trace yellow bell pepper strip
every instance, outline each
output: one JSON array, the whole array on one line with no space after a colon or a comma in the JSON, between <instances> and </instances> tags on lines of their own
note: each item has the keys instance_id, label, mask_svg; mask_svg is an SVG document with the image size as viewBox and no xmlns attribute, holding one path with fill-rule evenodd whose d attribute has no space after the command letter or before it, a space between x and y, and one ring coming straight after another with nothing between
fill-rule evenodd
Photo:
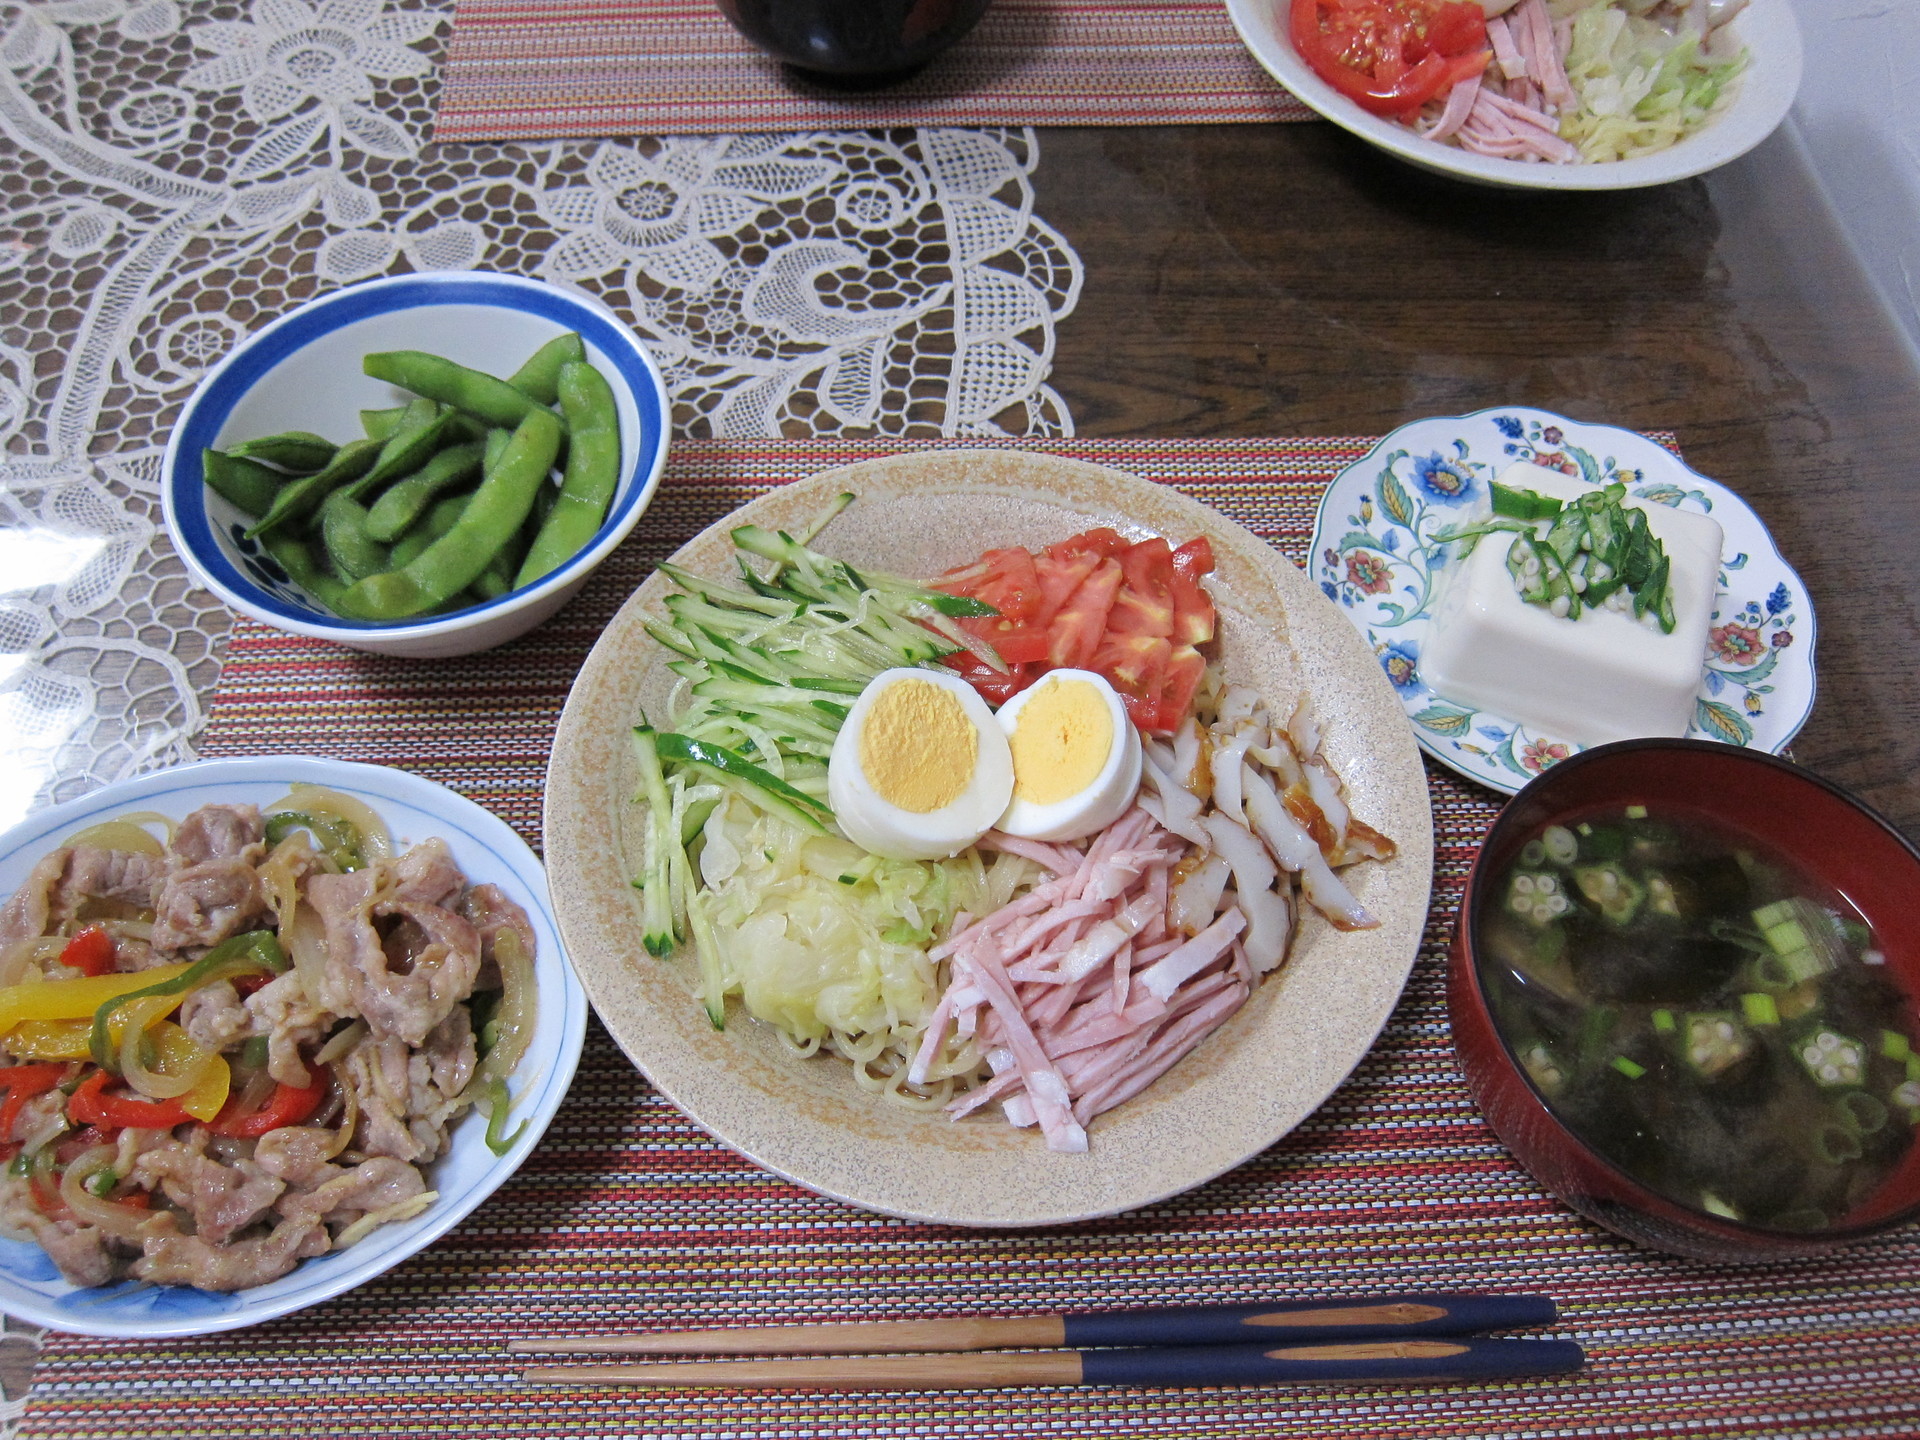
<instances>
[{"instance_id":1,"label":"yellow bell pepper strip","mask_svg":"<svg viewBox=\"0 0 1920 1440\"><path fill-rule=\"evenodd\" d=\"M177 1098L177 1103L192 1119L207 1122L218 1116L228 1100L231 1083L231 1068L223 1056L209 1053L179 1026L168 1023L158 1027L155 1033L156 1069L172 1074L187 1074L192 1067L200 1066L200 1072L192 1087Z\"/></svg>"},{"instance_id":2,"label":"yellow bell pepper strip","mask_svg":"<svg viewBox=\"0 0 1920 1440\"><path fill-rule=\"evenodd\" d=\"M89 1051L95 1062L108 1069L115 1069L117 1047L111 1041L110 1020L117 1008L131 1001L155 997L171 997L176 1004L196 989L239 975L262 971L281 973L287 968L287 960L272 931L246 932L219 943L193 964L178 968L162 967L139 973L132 978L160 977L161 969L173 972L148 985L115 993L103 999L94 1012ZM75 981L67 984L81 984L97 982ZM45 1018L70 1018L64 1015Z\"/></svg>"},{"instance_id":3,"label":"yellow bell pepper strip","mask_svg":"<svg viewBox=\"0 0 1920 1440\"><path fill-rule=\"evenodd\" d=\"M22 1021L90 1019L103 1004L185 974L192 966L188 963L177 963L138 972L38 982L0 988L0 1033L6 1033Z\"/></svg>"},{"instance_id":4,"label":"yellow bell pepper strip","mask_svg":"<svg viewBox=\"0 0 1920 1440\"><path fill-rule=\"evenodd\" d=\"M84 1060L89 1058L90 1020L31 1020L18 1023L4 1038L4 1046L8 1053L22 1061Z\"/></svg>"}]
</instances>

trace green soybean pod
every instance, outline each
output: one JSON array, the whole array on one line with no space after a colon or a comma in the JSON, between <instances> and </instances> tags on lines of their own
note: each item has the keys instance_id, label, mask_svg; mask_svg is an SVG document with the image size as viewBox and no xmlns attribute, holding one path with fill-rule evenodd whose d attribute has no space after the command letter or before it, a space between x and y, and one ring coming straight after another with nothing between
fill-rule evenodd
<instances>
[{"instance_id":1,"label":"green soybean pod","mask_svg":"<svg viewBox=\"0 0 1920 1440\"><path fill-rule=\"evenodd\" d=\"M399 429L408 408L403 405L388 408L360 410L360 417L365 435L369 438L384 441L390 438Z\"/></svg>"},{"instance_id":2,"label":"green soybean pod","mask_svg":"<svg viewBox=\"0 0 1920 1440\"><path fill-rule=\"evenodd\" d=\"M431 505L423 517L405 534L395 541L390 550L390 569L403 569L453 527L471 497L468 493L442 497Z\"/></svg>"},{"instance_id":3,"label":"green soybean pod","mask_svg":"<svg viewBox=\"0 0 1920 1440\"><path fill-rule=\"evenodd\" d=\"M213 449L202 451L203 477L207 486L255 519L267 513L288 478L285 474L260 463Z\"/></svg>"},{"instance_id":4,"label":"green soybean pod","mask_svg":"<svg viewBox=\"0 0 1920 1440\"><path fill-rule=\"evenodd\" d=\"M551 406L557 401L560 371L564 364L571 362L585 362L587 357L581 337L575 332L567 332L542 345L509 379L509 383L543 405Z\"/></svg>"},{"instance_id":5,"label":"green soybean pod","mask_svg":"<svg viewBox=\"0 0 1920 1440\"><path fill-rule=\"evenodd\" d=\"M545 408L508 382L441 357L418 351L393 351L366 355L363 360L364 373L454 408L492 425L511 427L519 425L531 411Z\"/></svg>"},{"instance_id":6,"label":"green soybean pod","mask_svg":"<svg viewBox=\"0 0 1920 1440\"><path fill-rule=\"evenodd\" d=\"M387 547L371 537L367 530L367 509L343 489L329 496L321 508L321 534L324 551L335 572L344 580L352 581L386 570L390 564Z\"/></svg>"},{"instance_id":7,"label":"green soybean pod","mask_svg":"<svg viewBox=\"0 0 1920 1440\"><path fill-rule=\"evenodd\" d=\"M308 519L334 490L362 476L376 464L384 448L383 441L363 439L341 446L327 466L315 474L286 482L279 490L265 516L246 533L248 539L257 539L280 530L289 523Z\"/></svg>"},{"instance_id":8,"label":"green soybean pod","mask_svg":"<svg viewBox=\"0 0 1920 1440\"><path fill-rule=\"evenodd\" d=\"M497 465L486 475L451 530L403 568L369 576L350 585L341 597L339 611L348 617L373 620L402 619L430 610L467 588L512 538L531 510L538 487L546 482L564 431L559 416L535 406L519 423Z\"/></svg>"},{"instance_id":9,"label":"green soybean pod","mask_svg":"<svg viewBox=\"0 0 1920 1440\"><path fill-rule=\"evenodd\" d=\"M313 553L305 540L291 534L281 533L268 536L261 542L267 553L295 583L330 610L338 611L338 601L346 586L326 572Z\"/></svg>"},{"instance_id":10,"label":"green soybean pod","mask_svg":"<svg viewBox=\"0 0 1920 1440\"><path fill-rule=\"evenodd\" d=\"M291 431L247 441L229 447L227 453L235 458L262 461L285 470L303 474L319 471L332 459L337 449L333 442L311 432Z\"/></svg>"},{"instance_id":11,"label":"green soybean pod","mask_svg":"<svg viewBox=\"0 0 1920 1440\"><path fill-rule=\"evenodd\" d=\"M416 471L395 481L369 507L366 530L375 541L392 542L408 531L440 495L462 484L482 470L483 447L481 443L471 442L442 449Z\"/></svg>"},{"instance_id":12,"label":"green soybean pod","mask_svg":"<svg viewBox=\"0 0 1920 1440\"><path fill-rule=\"evenodd\" d=\"M557 496L515 579L515 587L528 585L566 562L590 542L604 520L618 482L621 454L618 414L612 389L603 376L586 362L569 362L560 369L559 398L570 434L565 474Z\"/></svg>"},{"instance_id":13,"label":"green soybean pod","mask_svg":"<svg viewBox=\"0 0 1920 1440\"><path fill-rule=\"evenodd\" d=\"M452 413L431 400L421 399L410 403L399 429L385 443L373 468L345 488L353 499L360 500L398 477L414 472L439 450Z\"/></svg>"}]
</instances>

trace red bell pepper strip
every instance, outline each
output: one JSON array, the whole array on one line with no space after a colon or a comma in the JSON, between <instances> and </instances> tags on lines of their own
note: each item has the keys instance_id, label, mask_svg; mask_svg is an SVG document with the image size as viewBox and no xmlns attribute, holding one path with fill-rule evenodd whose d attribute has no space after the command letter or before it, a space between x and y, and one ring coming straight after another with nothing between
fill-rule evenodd
<instances>
[{"instance_id":1,"label":"red bell pepper strip","mask_svg":"<svg viewBox=\"0 0 1920 1440\"><path fill-rule=\"evenodd\" d=\"M57 1061L16 1065L0 1070L0 1086L6 1089L5 1101L0 1101L0 1141L9 1141L23 1105L29 1099L54 1088L65 1078L68 1068L67 1063Z\"/></svg>"},{"instance_id":2,"label":"red bell pepper strip","mask_svg":"<svg viewBox=\"0 0 1920 1440\"><path fill-rule=\"evenodd\" d=\"M59 963L94 978L114 971L116 948L113 938L104 926L96 924L85 927L71 938L60 954Z\"/></svg>"},{"instance_id":3,"label":"red bell pepper strip","mask_svg":"<svg viewBox=\"0 0 1920 1440\"><path fill-rule=\"evenodd\" d=\"M67 1102L67 1117L75 1123L108 1126L170 1129L192 1119L176 1100L155 1101L124 1094L106 1094L103 1088L112 1077L103 1069L97 1069L72 1093Z\"/></svg>"},{"instance_id":4,"label":"red bell pepper strip","mask_svg":"<svg viewBox=\"0 0 1920 1440\"><path fill-rule=\"evenodd\" d=\"M258 1110L246 1113L237 1113L237 1102L231 1100L207 1127L215 1133L236 1138L256 1138L280 1127L301 1124L317 1111L327 1095L329 1084L327 1072L321 1071L314 1074L310 1084L304 1088L279 1083L268 1103Z\"/></svg>"}]
</instances>

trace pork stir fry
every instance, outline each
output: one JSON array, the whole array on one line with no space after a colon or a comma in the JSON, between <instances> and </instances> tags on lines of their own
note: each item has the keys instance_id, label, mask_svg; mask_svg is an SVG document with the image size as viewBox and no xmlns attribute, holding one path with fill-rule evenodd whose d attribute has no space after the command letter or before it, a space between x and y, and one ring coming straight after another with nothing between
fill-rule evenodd
<instances>
[{"instance_id":1,"label":"pork stir fry","mask_svg":"<svg viewBox=\"0 0 1920 1440\"><path fill-rule=\"evenodd\" d=\"M127 1279L229 1292L278 1279L303 1259L350 1245L378 1226L418 1214L437 1199L423 1170L449 1147L448 1126L473 1105L489 1113L488 1142L502 1152L508 1075L530 1041L534 1020L533 931L525 912L494 885L470 885L438 838L396 854L379 818L350 797L298 786L267 815L253 805L207 805L180 821L163 844L138 816L91 829L44 857L0 912L0 1137L7 1165L0 1183L0 1231L41 1245L70 1282L87 1287Z\"/></svg>"}]
</instances>

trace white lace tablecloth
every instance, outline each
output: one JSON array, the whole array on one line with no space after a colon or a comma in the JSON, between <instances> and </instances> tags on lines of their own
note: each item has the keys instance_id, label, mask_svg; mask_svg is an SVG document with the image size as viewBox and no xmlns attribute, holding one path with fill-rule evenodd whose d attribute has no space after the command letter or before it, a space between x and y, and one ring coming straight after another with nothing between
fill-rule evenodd
<instances>
[{"instance_id":1,"label":"white lace tablecloth","mask_svg":"<svg viewBox=\"0 0 1920 1440\"><path fill-rule=\"evenodd\" d=\"M1073 308L1083 276L1078 256L1032 210L1032 132L938 130L425 147L449 0L255 0L249 5L162 0L0 0L0 693L0 825L127 775L192 758L231 616L192 583L164 536L158 487L164 443L180 404L237 339L313 294L386 272L480 268L537 276L602 297L646 338L667 375L680 434L742 437L844 433L914 436L1071 434L1072 420L1047 384L1056 322Z\"/></svg>"}]
</instances>

